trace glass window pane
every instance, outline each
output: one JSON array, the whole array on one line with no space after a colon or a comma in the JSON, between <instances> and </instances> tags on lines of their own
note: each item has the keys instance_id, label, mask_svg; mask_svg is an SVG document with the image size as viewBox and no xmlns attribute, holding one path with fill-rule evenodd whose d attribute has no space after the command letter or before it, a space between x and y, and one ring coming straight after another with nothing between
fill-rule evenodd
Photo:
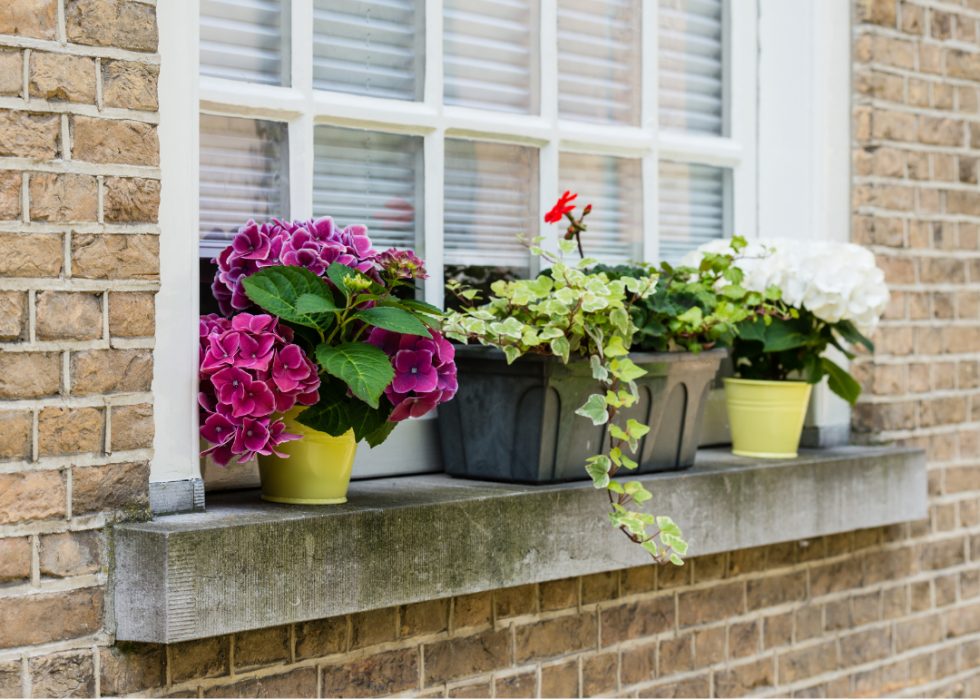
<instances>
[{"instance_id":1,"label":"glass window pane","mask_svg":"<svg viewBox=\"0 0 980 699\"><path fill-rule=\"evenodd\" d=\"M200 0L200 75L274 85L288 84L288 80L283 80L283 53L288 49L283 44L281 0Z\"/></svg>"},{"instance_id":2,"label":"glass window pane","mask_svg":"<svg viewBox=\"0 0 980 699\"><path fill-rule=\"evenodd\" d=\"M487 291L491 282L500 278L526 278L529 270L529 251L515 238L520 232L527 240L538 234L537 170L538 154L536 149L520 146L448 139L445 143L444 256L447 277L463 281Z\"/></svg>"},{"instance_id":3,"label":"glass window pane","mask_svg":"<svg viewBox=\"0 0 980 699\"><path fill-rule=\"evenodd\" d=\"M659 165L659 258L675 264L688 252L707 242L724 237L725 233L725 209L726 169L709 166L663 161Z\"/></svg>"},{"instance_id":4,"label":"glass window pane","mask_svg":"<svg viewBox=\"0 0 980 699\"><path fill-rule=\"evenodd\" d=\"M374 247L379 250L395 247L416 249L421 254L423 235L421 210L423 163L422 137L362 131L318 125L314 138L313 211L315 217L330 216L341 226L357 223L367 224Z\"/></svg>"},{"instance_id":5,"label":"glass window pane","mask_svg":"<svg viewBox=\"0 0 980 699\"><path fill-rule=\"evenodd\" d=\"M662 127L688 131L722 135L724 124L724 77L723 73L724 47L722 8L722 0L659 0L659 122Z\"/></svg>"},{"instance_id":6,"label":"glass window pane","mask_svg":"<svg viewBox=\"0 0 980 699\"><path fill-rule=\"evenodd\" d=\"M561 192L570 191L579 195L574 203L579 207L572 213L578 216L586 205L592 204L593 209L586 219L587 230L581 236L584 251L587 257L595 257L603 263L612 265L642 260L643 206L641 160L589 154L561 153L559 164L559 188ZM563 230L565 226L556 223L556 228Z\"/></svg>"},{"instance_id":7,"label":"glass window pane","mask_svg":"<svg viewBox=\"0 0 980 699\"><path fill-rule=\"evenodd\" d=\"M559 117L593 122L640 125L640 68L641 8L639 0L558 0L558 43Z\"/></svg>"},{"instance_id":8,"label":"glass window pane","mask_svg":"<svg viewBox=\"0 0 980 699\"><path fill-rule=\"evenodd\" d=\"M286 127L283 123L201 114L200 119L200 251L202 257L214 256L225 247L235 231L250 219L260 221L287 216L283 174L286 149Z\"/></svg>"},{"instance_id":9,"label":"glass window pane","mask_svg":"<svg viewBox=\"0 0 980 699\"><path fill-rule=\"evenodd\" d=\"M539 73L539 0L445 0L443 15L444 37L444 104L518 113L538 113Z\"/></svg>"},{"instance_id":10,"label":"glass window pane","mask_svg":"<svg viewBox=\"0 0 980 699\"><path fill-rule=\"evenodd\" d=\"M412 0L314 0L313 73L313 88L394 99L422 100L424 38L423 5Z\"/></svg>"}]
</instances>

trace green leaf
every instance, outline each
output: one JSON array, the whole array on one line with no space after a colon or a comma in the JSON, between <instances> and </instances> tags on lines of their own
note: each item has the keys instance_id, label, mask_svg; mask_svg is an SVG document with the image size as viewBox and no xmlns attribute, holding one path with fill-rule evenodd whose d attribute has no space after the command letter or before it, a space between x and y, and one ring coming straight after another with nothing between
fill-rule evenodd
<instances>
[{"instance_id":1,"label":"green leaf","mask_svg":"<svg viewBox=\"0 0 980 699\"><path fill-rule=\"evenodd\" d=\"M577 248L577 244L575 240L565 240L563 239L558 241L559 247L564 254L570 254L574 252Z\"/></svg>"},{"instance_id":2,"label":"green leaf","mask_svg":"<svg viewBox=\"0 0 980 699\"><path fill-rule=\"evenodd\" d=\"M446 313L435 306L431 304L413 299L405 299L400 301L401 304L407 308L423 313L427 313L438 317L442 317L447 315Z\"/></svg>"},{"instance_id":3,"label":"green leaf","mask_svg":"<svg viewBox=\"0 0 980 699\"><path fill-rule=\"evenodd\" d=\"M297 313L306 315L320 313L324 313L342 311L343 309L336 306L333 301L332 294L330 299L318 295L306 293L302 295L297 299L295 308Z\"/></svg>"},{"instance_id":4,"label":"green leaf","mask_svg":"<svg viewBox=\"0 0 980 699\"><path fill-rule=\"evenodd\" d=\"M856 328L850 320L842 320L832 326L846 340L853 345L862 344L869 352L874 353L874 344Z\"/></svg>"},{"instance_id":5,"label":"green leaf","mask_svg":"<svg viewBox=\"0 0 980 699\"><path fill-rule=\"evenodd\" d=\"M431 337L429 330L413 314L408 311L388 306L383 306L366 309L357 313L353 317L373 326L400 333L425 337Z\"/></svg>"},{"instance_id":6,"label":"green leaf","mask_svg":"<svg viewBox=\"0 0 980 699\"><path fill-rule=\"evenodd\" d=\"M586 466L586 471L592 478L596 489L606 488L610 482L609 474L610 462L607 457L603 456Z\"/></svg>"},{"instance_id":7,"label":"green leaf","mask_svg":"<svg viewBox=\"0 0 980 699\"><path fill-rule=\"evenodd\" d=\"M333 321L333 315L307 315L297 312L296 305L299 298L307 294L332 300L332 293L326 282L308 269L292 266L277 266L262 269L243 280L244 288L248 298L266 311L287 321L303 325L322 328L328 327Z\"/></svg>"},{"instance_id":8,"label":"green leaf","mask_svg":"<svg viewBox=\"0 0 980 699\"><path fill-rule=\"evenodd\" d=\"M365 440L372 449L384 442L398 424L399 423L385 420L385 422L375 431L365 436Z\"/></svg>"},{"instance_id":9,"label":"green leaf","mask_svg":"<svg viewBox=\"0 0 980 699\"><path fill-rule=\"evenodd\" d=\"M618 336L612 336L605 348L605 356L612 357L624 356L628 354L628 350L624 347L622 338Z\"/></svg>"},{"instance_id":10,"label":"green leaf","mask_svg":"<svg viewBox=\"0 0 980 699\"><path fill-rule=\"evenodd\" d=\"M737 325L737 332L740 339L752 341L756 341L764 343L766 338L766 324L761 316L757 316L751 320L747 320Z\"/></svg>"},{"instance_id":11,"label":"green leaf","mask_svg":"<svg viewBox=\"0 0 980 699\"><path fill-rule=\"evenodd\" d=\"M638 466L637 462L633 461L624 455L621 457L622 461L622 465L626 468L630 470L636 469Z\"/></svg>"},{"instance_id":12,"label":"green leaf","mask_svg":"<svg viewBox=\"0 0 980 699\"><path fill-rule=\"evenodd\" d=\"M775 352L779 352L798 347L806 344L808 340L807 336L797 331L789 322L778 319L774 319L766 330L766 335L764 351L770 353Z\"/></svg>"},{"instance_id":13,"label":"green leaf","mask_svg":"<svg viewBox=\"0 0 980 699\"><path fill-rule=\"evenodd\" d=\"M632 382L636 379L647 374L647 371L639 367L627 357L616 360L612 364L612 368L619 378L624 382Z\"/></svg>"},{"instance_id":14,"label":"green leaf","mask_svg":"<svg viewBox=\"0 0 980 699\"><path fill-rule=\"evenodd\" d=\"M674 564L678 566L683 566L684 564L683 560L676 554L671 554L670 561Z\"/></svg>"},{"instance_id":15,"label":"green leaf","mask_svg":"<svg viewBox=\"0 0 980 699\"><path fill-rule=\"evenodd\" d=\"M349 400L350 423L355 435L355 439L359 442L379 432L389 424L393 425L382 435L376 435L383 441L397 423L389 423L388 419L391 414L393 407L386 397L380 397L378 408L372 408L362 401L358 400ZM377 444L382 443L378 440Z\"/></svg>"},{"instance_id":16,"label":"green leaf","mask_svg":"<svg viewBox=\"0 0 980 699\"><path fill-rule=\"evenodd\" d=\"M608 489L620 494L624 494L624 488L619 482L611 480L607 486Z\"/></svg>"},{"instance_id":17,"label":"green leaf","mask_svg":"<svg viewBox=\"0 0 980 699\"><path fill-rule=\"evenodd\" d=\"M598 355L592 355L590 358L590 363L592 370L593 378L602 381L608 379L608 370L604 367Z\"/></svg>"},{"instance_id":18,"label":"green leaf","mask_svg":"<svg viewBox=\"0 0 980 699\"><path fill-rule=\"evenodd\" d=\"M321 383L319 391L320 398L318 402L299 413L297 420L300 424L335 437L340 437L351 429L348 407L347 392L347 386L341 381L333 377L326 377Z\"/></svg>"},{"instance_id":19,"label":"green leaf","mask_svg":"<svg viewBox=\"0 0 980 699\"><path fill-rule=\"evenodd\" d=\"M355 395L373 408L378 408L378 400L385 387L390 384L394 377L394 370L388 357L381 349L363 342L350 342L335 347L324 343L319 345L316 350L316 356L321 366L330 374L344 381Z\"/></svg>"},{"instance_id":20,"label":"green leaf","mask_svg":"<svg viewBox=\"0 0 980 699\"><path fill-rule=\"evenodd\" d=\"M627 430L630 435L638 439L649 433L650 429L648 426L640 424L639 422L634 419L629 419L627 422Z\"/></svg>"},{"instance_id":21,"label":"green leaf","mask_svg":"<svg viewBox=\"0 0 980 699\"><path fill-rule=\"evenodd\" d=\"M512 345L502 346L502 350L504 351L508 364L512 364L515 360L519 358L521 355L520 349L517 347Z\"/></svg>"},{"instance_id":22,"label":"green leaf","mask_svg":"<svg viewBox=\"0 0 980 699\"><path fill-rule=\"evenodd\" d=\"M594 425L598 425L605 424L608 420L608 413L606 407L606 400L602 395L594 394L589 397L586 404L577 410L576 414L586 417L592 420Z\"/></svg>"},{"instance_id":23,"label":"green leaf","mask_svg":"<svg viewBox=\"0 0 980 699\"><path fill-rule=\"evenodd\" d=\"M362 273L357 270L337 262L333 262L327 269L327 276L349 300L352 294L367 289L371 289L383 292L383 290L378 284ZM348 279L357 279L360 283L360 287L355 287L348 283Z\"/></svg>"},{"instance_id":24,"label":"green leaf","mask_svg":"<svg viewBox=\"0 0 980 699\"><path fill-rule=\"evenodd\" d=\"M828 384L830 389L836 394L853 405L854 405L861 392L861 386L849 373L835 363L824 357L821 360L821 365L828 375Z\"/></svg>"},{"instance_id":25,"label":"green leaf","mask_svg":"<svg viewBox=\"0 0 980 699\"><path fill-rule=\"evenodd\" d=\"M554 355L561 357L564 363L568 362L570 354L570 344L567 338L563 335L551 340L550 347Z\"/></svg>"}]
</instances>

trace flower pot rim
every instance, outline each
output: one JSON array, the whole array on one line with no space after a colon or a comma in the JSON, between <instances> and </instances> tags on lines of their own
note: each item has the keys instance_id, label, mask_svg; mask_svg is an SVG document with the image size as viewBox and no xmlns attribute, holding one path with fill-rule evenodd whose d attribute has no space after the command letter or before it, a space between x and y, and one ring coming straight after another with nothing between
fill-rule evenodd
<instances>
[{"instance_id":1,"label":"flower pot rim","mask_svg":"<svg viewBox=\"0 0 980 699\"><path fill-rule=\"evenodd\" d=\"M696 354L688 351L672 352L630 352L628 356L635 363L658 363L696 361L704 357L713 357L719 355L727 356L728 352L726 347L704 350ZM506 361L506 356L503 351L495 347L479 345L462 345L454 344L455 351L457 357L486 359ZM518 358L515 362L530 361L543 362L562 363L559 357L527 353ZM568 363L589 363L590 357L577 354L572 354L569 359Z\"/></svg>"},{"instance_id":2,"label":"flower pot rim","mask_svg":"<svg viewBox=\"0 0 980 699\"><path fill-rule=\"evenodd\" d=\"M790 379L782 380L768 380L746 379L735 377L723 377L723 383L734 382L747 385L776 386L789 386L812 385L803 380Z\"/></svg>"}]
</instances>

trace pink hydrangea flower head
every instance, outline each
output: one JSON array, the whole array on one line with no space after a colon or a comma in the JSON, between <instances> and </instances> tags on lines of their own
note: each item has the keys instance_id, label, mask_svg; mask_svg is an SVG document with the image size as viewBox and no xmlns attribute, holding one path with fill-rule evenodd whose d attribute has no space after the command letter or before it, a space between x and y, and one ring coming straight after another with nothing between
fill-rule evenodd
<instances>
[{"instance_id":1,"label":"pink hydrangea flower head","mask_svg":"<svg viewBox=\"0 0 980 699\"><path fill-rule=\"evenodd\" d=\"M395 371L395 376L391 385L396 393L407 393L411 391L416 391L420 393L428 393L436 388L438 381L438 373L432 365L433 352L425 350L416 350L404 349L398 351L394 356L392 361Z\"/></svg>"},{"instance_id":2,"label":"pink hydrangea flower head","mask_svg":"<svg viewBox=\"0 0 980 699\"><path fill-rule=\"evenodd\" d=\"M428 393L404 398L395 407L389 419L391 422L399 422L411 417L421 417L435 408L442 400L442 392L437 389Z\"/></svg>"},{"instance_id":3,"label":"pink hydrangea flower head","mask_svg":"<svg viewBox=\"0 0 980 699\"><path fill-rule=\"evenodd\" d=\"M392 248L379 254L377 262L391 278L414 279L428 279L428 274L424 268L424 261L419 258L411 251Z\"/></svg>"},{"instance_id":4,"label":"pink hydrangea flower head","mask_svg":"<svg viewBox=\"0 0 980 699\"><path fill-rule=\"evenodd\" d=\"M231 246L235 254L244 259L255 260L263 260L268 256L270 249L270 237L251 219L246 225L242 227L232 240Z\"/></svg>"}]
</instances>

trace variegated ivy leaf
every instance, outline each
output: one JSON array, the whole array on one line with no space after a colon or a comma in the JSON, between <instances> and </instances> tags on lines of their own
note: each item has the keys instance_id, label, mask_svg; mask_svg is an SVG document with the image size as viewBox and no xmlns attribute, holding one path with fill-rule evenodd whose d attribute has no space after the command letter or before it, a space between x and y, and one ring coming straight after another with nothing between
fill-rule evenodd
<instances>
[{"instance_id":1,"label":"variegated ivy leaf","mask_svg":"<svg viewBox=\"0 0 980 699\"><path fill-rule=\"evenodd\" d=\"M550 346L552 351L556 356L560 356L565 364L568 362L571 349L570 343L566 337L563 335L550 341Z\"/></svg>"},{"instance_id":2,"label":"variegated ivy leaf","mask_svg":"<svg viewBox=\"0 0 980 699\"><path fill-rule=\"evenodd\" d=\"M592 370L593 378L604 382L608 377L609 372L602 364L601 360L598 355L592 355L590 358L590 363Z\"/></svg>"},{"instance_id":3,"label":"variegated ivy leaf","mask_svg":"<svg viewBox=\"0 0 980 699\"><path fill-rule=\"evenodd\" d=\"M585 405L574 412L579 415L586 417L592 420L594 425L600 425L605 424L608 420L608 415L605 397L597 394L592 394L589 398Z\"/></svg>"},{"instance_id":4,"label":"variegated ivy leaf","mask_svg":"<svg viewBox=\"0 0 980 699\"><path fill-rule=\"evenodd\" d=\"M558 243L561 250L564 254L570 254L576 251L577 247L577 242L574 240L566 240L562 239L558 241Z\"/></svg>"},{"instance_id":5,"label":"variegated ivy leaf","mask_svg":"<svg viewBox=\"0 0 980 699\"><path fill-rule=\"evenodd\" d=\"M633 437L641 438L651 431L648 426L640 424L639 422L634 419L629 419L627 422L627 430Z\"/></svg>"},{"instance_id":6,"label":"variegated ivy leaf","mask_svg":"<svg viewBox=\"0 0 980 699\"><path fill-rule=\"evenodd\" d=\"M581 259L580 259L576 266L580 269L584 269L593 266L599 262L599 260L595 258L586 257Z\"/></svg>"},{"instance_id":7,"label":"variegated ivy leaf","mask_svg":"<svg viewBox=\"0 0 980 699\"><path fill-rule=\"evenodd\" d=\"M607 487L608 489L620 494L623 494L624 492L623 486L618 482L611 479Z\"/></svg>"},{"instance_id":8,"label":"variegated ivy leaf","mask_svg":"<svg viewBox=\"0 0 980 699\"><path fill-rule=\"evenodd\" d=\"M626 469L633 470L638 467L638 463L630 459L626 456L624 454L621 458L623 467L628 468Z\"/></svg>"},{"instance_id":9,"label":"variegated ivy leaf","mask_svg":"<svg viewBox=\"0 0 980 699\"><path fill-rule=\"evenodd\" d=\"M683 560L676 554L672 554L670 557L670 561L674 564L678 566L683 566L684 564Z\"/></svg>"},{"instance_id":10,"label":"variegated ivy leaf","mask_svg":"<svg viewBox=\"0 0 980 699\"><path fill-rule=\"evenodd\" d=\"M639 367L627 357L616 358L609 366L615 376L623 381L632 383L638 378L647 374L646 370ZM618 337L612 339L619 339Z\"/></svg>"},{"instance_id":11,"label":"variegated ivy leaf","mask_svg":"<svg viewBox=\"0 0 980 699\"><path fill-rule=\"evenodd\" d=\"M554 295L557 300L566 306L570 307L575 304L579 297L579 295L574 289L566 286L556 291Z\"/></svg>"},{"instance_id":12,"label":"variegated ivy leaf","mask_svg":"<svg viewBox=\"0 0 980 699\"><path fill-rule=\"evenodd\" d=\"M517 306L526 306L531 300L535 298L535 294L523 284L514 288L511 298L512 303Z\"/></svg>"},{"instance_id":13,"label":"variegated ivy leaf","mask_svg":"<svg viewBox=\"0 0 980 699\"><path fill-rule=\"evenodd\" d=\"M519 340L522 336L524 328L523 324L515 318L509 317L502 322L494 323L490 323L490 329L502 336L514 338Z\"/></svg>"},{"instance_id":14,"label":"variegated ivy leaf","mask_svg":"<svg viewBox=\"0 0 980 699\"><path fill-rule=\"evenodd\" d=\"M605 348L604 352L607 357L618 357L627 355L628 351L624 346L622 337L617 336L613 336L609 340Z\"/></svg>"},{"instance_id":15,"label":"variegated ivy leaf","mask_svg":"<svg viewBox=\"0 0 980 699\"><path fill-rule=\"evenodd\" d=\"M655 556L658 557L662 554L662 552L654 541L650 540L642 543L642 547Z\"/></svg>"},{"instance_id":16,"label":"variegated ivy leaf","mask_svg":"<svg viewBox=\"0 0 980 699\"><path fill-rule=\"evenodd\" d=\"M586 292L582 298L583 298L582 308L587 312L594 312L608 307L609 303L608 299L602 296L599 296L591 292Z\"/></svg>"},{"instance_id":17,"label":"variegated ivy leaf","mask_svg":"<svg viewBox=\"0 0 980 699\"><path fill-rule=\"evenodd\" d=\"M491 284L491 289L495 295L500 296L507 296L508 284L505 280L497 280Z\"/></svg>"},{"instance_id":18,"label":"variegated ivy leaf","mask_svg":"<svg viewBox=\"0 0 980 699\"><path fill-rule=\"evenodd\" d=\"M592 277L586 282L585 287L588 291L598 295L606 296L610 295L610 291L605 282L604 282L598 277Z\"/></svg>"},{"instance_id":19,"label":"variegated ivy leaf","mask_svg":"<svg viewBox=\"0 0 980 699\"><path fill-rule=\"evenodd\" d=\"M541 274L535 281L526 281L525 286L538 296L543 297L550 293L554 286L554 280L550 277Z\"/></svg>"},{"instance_id":20,"label":"variegated ivy leaf","mask_svg":"<svg viewBox=\"0 0 980 699\"><path fill-rule=\"evenodd\" d=\"M563 331L557 328L551 327L547 327L539 331L538 336L541 341L548 341L565 336Z\"/></svg>"},{"instance_id":21,"label":"variegated ivy leaf","mask_svg":"<svg viewBox=\"0 0 980 699\"><path fill-rule=\"evenodd\" d=\"M508 365L512 363L521 356L520 350L516 347L512 345L507 345L502 347L506 357Z\"/></svg>"},{"instance_id":22,"label":"variegated ivy leaf","mask_svg":"<svg viewBox=\"0 0 980 699\"><path fill-rule=\"evenodd\" d=\"M624 334L628 334L630 321L629 316L625 308L616 308L611 311L609 315L610 322Z\"/></svg>"},{"instance_id":23,"label":"variegated ivy leaf","mask_svg":"<svg viewBox=\"0 0 980 699\"><path fill-rule=\"evenodd\" d=\"M488 311L480 309L469 310L469 315L475 318L486 321L495 319L494 315Z\"/></svg>"},{"instance_id":24,"label":"variegated ivy leaf","mask_svg":"<svg viewBox=\"0 0 980 699\"><path fill-rule=\"evenodd\" d=\"M606 488L610 481L608 472L610 467L609 461L607 457L602 456L586 466L586 471L592 478L596 489Z\"/></svg>"},{"instance_id":25,"label":"variegated ivy leaf","mask_svg":"<svg viewBox=\"0 0 980 699\"><path fill-rule=\"evenodd\" d=\"M536 346L541 343L537 332L533 329L526 329L521 340L522 345L529 346Z\"/></svg>"},{"instance_id":26,"label":"variegated ivy leaf","mask_svg":"<svg viewBox=\"0 0 980 699\"><path fill-rule=\"evenodd\" d=\"M531 246L529 249L531 253L532 254L537 255L541 255L545 253L544 249L535 245L536 246Z\"/></svg>"},{"instance_id":27,"label":"variegated ivy leaf","mask_svg":"<svg viewBox=\"0 0 980 699\"><path fill-rule=\"evenodd\" d=\"M476 334L481 334L486 332L486 324L484 321L474 318L468 318L463 320L461 324L466 331Z\"/></svg>"}]
</instances>

